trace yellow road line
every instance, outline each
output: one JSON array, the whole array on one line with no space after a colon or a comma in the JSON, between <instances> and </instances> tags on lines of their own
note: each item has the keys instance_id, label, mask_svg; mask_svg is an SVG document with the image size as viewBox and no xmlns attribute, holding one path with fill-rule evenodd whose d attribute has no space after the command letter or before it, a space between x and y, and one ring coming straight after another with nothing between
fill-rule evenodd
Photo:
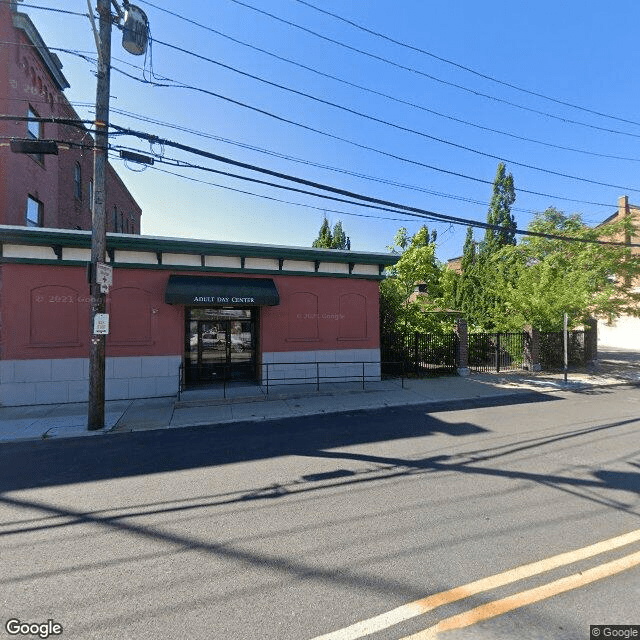
<instances>
[{"instance_id":1,"label":"yellow road line","mask_svg":"<svg viewBox=\"0 0 640 640\"><path fill-rule=\"evenodd\" d=\"M457 615L442 620L435 625L413 635L404 637L400 640L432 640L437 639L439 633L463 628L500 615L513 610L586 585L606 577L614 575L640 564L640 551L621 558L546 584L477 607Z\"/></svg>"},{"instance_id":2,"label":"yellow road line","mask_svg":"<svg viewBox=\"0 0 640 640\"><path fill-rule=\"evenodd\" d=\"M572 551L563 553L491 576L405 604L390 611L327 634L317 637L311 640L355 640L385 629L428 612L436 608L482 592L512 583L560 567L636 542L640 539L640 529Z\"/></svg>"}]
</instances>

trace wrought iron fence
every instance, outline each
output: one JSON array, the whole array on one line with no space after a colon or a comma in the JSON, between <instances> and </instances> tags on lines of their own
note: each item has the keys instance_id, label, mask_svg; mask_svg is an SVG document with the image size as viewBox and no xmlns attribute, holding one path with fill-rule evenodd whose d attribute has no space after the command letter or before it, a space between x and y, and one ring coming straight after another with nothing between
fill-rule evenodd
<instances>
[{"instance_id":1,"label":"wrought iron fence","mask_svg":"<svg viewBox=\"0 0 640 640\"><path fill-rule=\"evenodd\" d=\"M525 364L525 358L526 334L522 332L514 333L469 333L469 346L468 357L469 369L474 372L487 372L523 369Z\"/></svg>"},{"instance_id":2,"label":"wrought iron fence","mask_svg":"<svg viewBox=\"0 0 640 640\"><path fill-rule=\"evenodd\" d=\"M540 364L543 369L560 369L564 367L564 344L563 331L551 332L540 333ZM586 333L584 330L568 331L568 363L571 366L582 365L586 363Z\"/></svg>"},{"instance_id":3,"label":"wrought iron fence","mask_svg":"<svg viewBox=\"0 0 640 640\"><path fill-rule=\"evenodd\" d=\"M383 376L389 376L412 375L418 377L424 377L444 375L450 375L457 370L458 337L455 333L445 334L421 334L417 332L409 335L395 334L381 335L381 349L382 371Z\"/></svg>"}]
</instances>

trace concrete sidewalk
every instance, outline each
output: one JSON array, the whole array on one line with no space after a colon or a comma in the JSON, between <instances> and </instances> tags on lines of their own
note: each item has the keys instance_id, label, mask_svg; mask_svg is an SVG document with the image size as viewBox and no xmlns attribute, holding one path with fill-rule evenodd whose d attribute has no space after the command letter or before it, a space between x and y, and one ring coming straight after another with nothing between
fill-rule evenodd
<instances>
[{"instance_id":1,"label":"concrete sidewalk","mask_svg":"<svg viewBox=\"0 0 640 640\"><path fill-rule=\"evenodd\" d=\"M570 374L568 384L564 383L562 374L529 374L525 372L475 375L471 377L452 377L367 382L363 391L361 383L324 384L319 391L313 386L270 388L268 396L264 388L254 385L229 386L222 398L222 388L185 392L179 402L174 397L106 402L105 428L99 431L87 431L87 403L17 407L0 407L0 442L71 437L97 437L112 433L266 420L424 403L455 403L461 401L497 402L515 395L536 392L583 392L590 388L618 384L640 384L640 374L634 373L633 378L621 377L594 370L586 373Z\"/></svg>"}]
</instances>

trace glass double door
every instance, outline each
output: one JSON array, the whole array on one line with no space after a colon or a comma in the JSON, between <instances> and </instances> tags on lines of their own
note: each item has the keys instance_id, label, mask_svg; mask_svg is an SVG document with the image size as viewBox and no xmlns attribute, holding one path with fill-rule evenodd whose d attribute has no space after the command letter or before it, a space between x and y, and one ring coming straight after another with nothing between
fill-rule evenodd
<instances>
[{"instance_id":1,"label":"glass double door","mask_svg":"<svg viewBox=\"0 0 640 640\"><path fill-rule=\"evenodd\" d=\"M226 380L249 380L255 378L255 320L251 309L191 308L186 310L186 331L185 376L187 384L205 383Z\"/></svg>"}]
</instances>

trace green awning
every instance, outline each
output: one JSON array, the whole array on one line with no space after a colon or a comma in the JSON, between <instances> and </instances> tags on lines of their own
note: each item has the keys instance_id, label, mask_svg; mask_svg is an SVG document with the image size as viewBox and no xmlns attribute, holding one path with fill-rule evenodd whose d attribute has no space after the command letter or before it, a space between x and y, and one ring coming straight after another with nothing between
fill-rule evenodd
<instances>
[{"instance_id":1,"label":"green awning","mask_svg":"<svg viewBox=\"0 0 640 640\"><path fill-rule=\"evenodd\" d=\"M194 306L271 306L278 305L280 301L277 289L272 279L256 278L212 277L202 276L170 275L165 292L165 302L169 304L182 304Z\"/></svg>"}]
</instances>

